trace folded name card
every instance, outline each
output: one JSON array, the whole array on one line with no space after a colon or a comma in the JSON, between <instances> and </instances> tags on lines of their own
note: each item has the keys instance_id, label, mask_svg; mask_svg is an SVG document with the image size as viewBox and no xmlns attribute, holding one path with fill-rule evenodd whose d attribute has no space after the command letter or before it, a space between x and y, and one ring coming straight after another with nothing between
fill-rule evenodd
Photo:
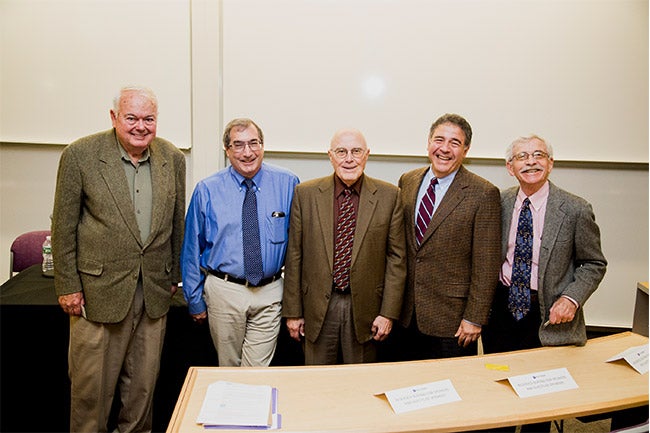
<instances>
[{"instance_id":1,"label":"folded name card","mask_svg":"<svg viewBox=\"0 0 650 433\"><path fill-rule=\"evenodd\" d=\"M648 356L649 354L648 345L642 345L638 346L632 347L618 354L613 357L608 359L606 362L610 362L618 360L623 359L631 366L642 375L648 373Z\"/></svg>"},{"instance_id":2,"label":"folded name card","mask_svg":"<svg viewBox=\"0 0 650 433\"><path fill-rule=\"evenodd\" d=\"M530 374L520 375L506 378L520 398L523 398L552 393L578 388L578 386L566 368L556 369L538 372Z\"/></svg>"},{"instance_id":3,"label":"folded name card","mask_svg":"<svg viewBox=\"0 0 650 433\"><path fill-rule=\"evenodd\" d=\"M411 386L390 391L384 393L395 413L401 413L462 400L449 379L440 381Z\"/></svg>"}]
</instances>

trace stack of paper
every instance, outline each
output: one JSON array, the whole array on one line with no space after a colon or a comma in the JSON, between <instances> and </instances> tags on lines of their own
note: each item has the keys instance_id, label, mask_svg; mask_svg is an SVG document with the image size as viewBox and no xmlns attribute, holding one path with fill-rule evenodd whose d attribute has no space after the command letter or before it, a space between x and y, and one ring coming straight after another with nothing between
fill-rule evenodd
<instances>
[{"instance_id":1,"label":"stack of paper","mask_svg":"<svg viewBox=\"0 0 650 433\"><path fill-rule=\"evenodd\" d=\"M277 429L281 427L281 418L277 411L277 401L278 393L276 388L263 385L251 385L222 381L209 384L202 407L196 422L207 428L216 428L231 429L235 428L250 429Z\"/></svg>"}]
</instances>

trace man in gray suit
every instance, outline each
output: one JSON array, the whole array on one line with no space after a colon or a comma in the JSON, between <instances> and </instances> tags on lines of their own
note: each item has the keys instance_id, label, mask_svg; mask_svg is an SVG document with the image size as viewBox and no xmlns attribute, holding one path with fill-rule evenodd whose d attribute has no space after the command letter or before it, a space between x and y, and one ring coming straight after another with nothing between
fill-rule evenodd
<instances>
[{"instance_id":1,"label":"man in gray suit","mask_svg":"<svg viewBox=\"0 0 650 433\"><path fill-rule=\"evenodd\" d=\"M77 140L63 151L59 165L53 215L53 250L55 265L55 289L60 305L70 318L69 374L71 382L71 403L70 432L105 432L115 390L118 386L122 402L117 426L120 432L143 432L152 430L152 402L166 327L166 314L180 278L180 255L185 207L185 156L170 142L156 137L157 119L157 98L148 88L130 87L121 89L110 112L113 128Z\"/></svg>"},{"instance_id":2,"label":"man in gray suit","mask_svg":"<svg viewBox=\"0 0 650 433\"><path fill-rule=\"evenodd\" d=\"M296 187L292 205L285 273L283 312L291 337L299 341L305 336L305 363L310 364L326 364L374 362L377 356L376 342L384 340L391 332L393 321L399 318L405 277L405 259L402 212L398 187L363 174L370 150L361 132L355 129L342 129L333 136L328 154L334 170L333 175L305 182Z\"/></svg>"},{"instance_id":3,"label":"man in gray suit","mask_svg":"<svg viewBox=\"0 0 650 433\"><path fill-rule=\"evenodd\" d=\"M393 352L399 353L398 360L442 358L477 354L477 341L487 320L497 278L499 265L500 223L499 193L497 188L486 180L472 173L462 165L471 145L472 129L466 119L456 114L444 114L430 126L427 147L430 165L403 174L398 182L402 191L408 264L407 282L401 317L402 328L391 338L397 347Z\"/></svg>"},{"instance_id":4,"label":"man in gray suit","mask_svg":"<svg viewBox=\"0 0 650 433\"><path fill-rule=\"evenodd\" d=\"M483 338L484 350L489 353L558 345L584 345L587 341L583 307L590 295L594 292L605 275L607 262L601 250L600 233L591 205L586 201L557 187L547 179L553 167L553 149L542 138L533 135L516 139L508 148L506 155L506 168L511 175L517 178L519 186L508 189L501 194L502 217L502 263L499 281L489 323ZM526 296L527 310L520 318L512 312L514 305L510 289L512 285L519 217L526 200L529 204L532 216L532 264L527 290L530 295Z\"/></svg>"}]
</instances>

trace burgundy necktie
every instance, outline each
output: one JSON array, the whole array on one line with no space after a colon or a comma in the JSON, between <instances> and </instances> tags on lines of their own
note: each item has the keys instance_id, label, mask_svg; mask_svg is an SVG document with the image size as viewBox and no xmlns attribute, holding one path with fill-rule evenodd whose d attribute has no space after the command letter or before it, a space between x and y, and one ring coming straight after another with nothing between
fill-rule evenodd
<instances>
[{"instance_id":1,"label":"burgundy necktie","mask_svg":"<svg viewBox=\"0 0 650 433\"><path fill-rule=\"evenodd\" d=\"M436 178L433 178L426 192L421 201L416 221L416 236L417 244L420 245L432 217L435 203L435 186L438 182Z\"/></svg>"},{"instance_id":2,"label":"burgundy necktie","mask_svg":"<svg viewBox=\"0 0 650 433\"><path fill-rule=\"evenodd\" d=\"M354 236L356 221L350 189L345 189L343 198L339 212L335 238L335 247L333 273L333 280L336 288L340 290L344 290L350 285L350 269Z\"/></svg>"}]
</instances>

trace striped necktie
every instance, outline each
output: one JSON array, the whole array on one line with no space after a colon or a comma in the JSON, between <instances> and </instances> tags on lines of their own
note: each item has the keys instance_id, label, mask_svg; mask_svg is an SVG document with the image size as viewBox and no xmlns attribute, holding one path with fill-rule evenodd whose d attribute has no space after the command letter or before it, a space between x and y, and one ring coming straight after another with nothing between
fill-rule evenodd
<instances>
[{"instance_id":1,"label":"striped necktie","mask_svg":"<svg viewBox=\"0 0 650 433\"><path fill-rule=\"evenodd\" d=\"M335 242L335 248L333 272L333 279L335 287L340 290L344 290L348 288L350 284L350 270L354 237L356 222L351 194L351 189L344 189L344 195L339 212L336 231Z\"/></svg>"},{"instance_id":2,"label":"striped necktie","mask_svg":"<svg viewBox=\"0 0 650 433\"><path fill-rule=\"evenodd\" d=\"M416 222L416 236L417 244L420 245L432 217L435 203L435 186L438 182L437 178L433 178L425 194L422 198L418 211Z\"/></svg>"}]
</instances>

